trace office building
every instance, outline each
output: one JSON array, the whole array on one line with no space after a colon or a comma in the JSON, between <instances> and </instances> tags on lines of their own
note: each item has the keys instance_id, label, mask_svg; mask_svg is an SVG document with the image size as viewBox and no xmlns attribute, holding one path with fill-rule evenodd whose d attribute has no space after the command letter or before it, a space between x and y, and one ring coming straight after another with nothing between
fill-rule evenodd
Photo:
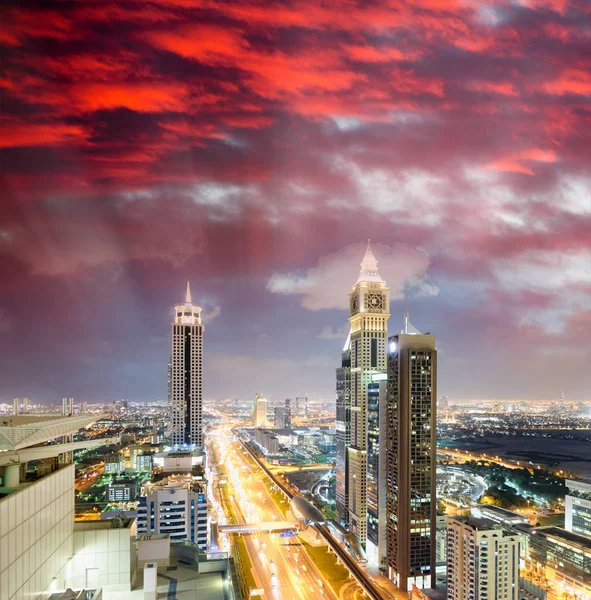
<instances>
[{"instance_id":1,"label":"office building","mask_svg":"<svg viewBox=\"0 0 591 600\"><path fill-rule=\"evenodd\" d=\"M378 263L368 242L366 252L361 264L360 274L349 295L350 317L350 327L349 348L351 360L350 375L350 445L348 449L348 512L350 532L357 537L361 545L365 547L367 536L367 390L373 374L386 371L387 359L386 353L387 323L389 316L389 290L378 272Z\"/></svg>"},{"instance_id":2,"label":"office building","mask_svg":"<svg viewBox=\"0 0 591 600\"><path fill-rule=\"evenodd\" d=\"M335 429L336 439L336 482L335 486L336 500L336 510L337 518L343 525L348 523L348 450L350 443L351 407L350 400L350 369L351 363L350 359L349 338L341 355L341 367L336 369L336 425Z\"/></svg>"},{"instance_id":3,"label":"office building","mask_svg":"<svg viewBox=\"0 0 591 600\"><path fill-rule=\"evenodd\" d=\"M561 597L577 598L591 598L591 539L585 536L574 533L558 527L551 526L535 528L522 528L527 536L528 552L525 562L525 577L552 591Z\"/></svg>"},{"instance_id":4,"label":"office building","mask_svg":"<svg viewBox=\"0 0 591 600\"><path fill-rule=\"evenodd\" d=\"M136 470L143 471L151 471L153 466L153 461L154 453L146 453L144 454L138 454L136 457Z\"/></svg>"},{"instance_id":5,"label":"office building","mask_svg":"<svg viewBox=\"0 0 591 600\"><path fill-rule=\"evenodd\" d=\"M274 428L289 428L291 425L290 409L286 406L279 406L274 408Z\"/></svg>"},{"instance_id":6,"label":"office building","mask_svg":"<svg viewBox=\"0 0 591 600\"><path fill-rule=\"evenodd\" d=\"M201 319L201 308L192 303L190 286L187 282L185 303L175 306L175 317L172 326L172 352L169 367L169 436L171 444L176 447L185 445L203 448L202 407L203 340L204 326Z\"/></svg>"},{"instance_id":7,"label":"office building","mask_svg":"<svg viewBox=\"0 0 591 600\"><path fill-rule=\"evenodd\" d=\"M385 372L373 374L372 381L368 386L367 397L368 432L367 453L367 534L366 555L369 563L378 566L385 566L386 552L386 459L386 435L380 434L380 430L385 428L387 414L386 409L386 384L387 376Z\"/></svg>"},{"instance_id":8,"label":"office building","mask_svg":"<svg viewBox=\"0 0 591 600\"><path fill-rule=\"evenodd\" d=\"M568 492L565 497L565 529L571 532L586 536L591 538L591 480L566 480L565 482Z\"/></svg>"},{"instance_id":9,"label":"office building","mask_svg":"<svg viewBox=\"0 0 591 600\"><path fill-rule=\"evenodd\" d=\"M125 464L123 455L118 453L113 453L105 456L104 463L104 469L105 473L116 473L121 472L125 470Z\"/></svg>"},{"instance_id":10,"label":"office building","mask_svg":"<svg viewBox=\"0 0 591 600\"><path fill-rule=\"evenodd\" d=\"M120 502L133 501L137 499L139 495L140 487L138 481L134 479L119 478L114 480L108 485L107 496L109 502Z\"/></svg>"},{"instance_id":11,"label":"office building","mask_svg":"<svg viewBox=\"0 0 591 600\"><path fill-rule=\"evenodd\" d=\"M267 427L268 400L257 393L253 410L253 423L255 427Z\"/></svg>"},{"instance_id":12,"label":"office building","mask_svg":"<svg viewBox=\"0 0 591 600\"><path fill-rule=\"evenodd\" d=\"M206 480L197 480L189 474L168 475L160 481L147 484L139 503L137 521L137 531L138 535L146 533L169 534L171 541L189 540L205 551L207 547L208 525L206 491Z\"/></svg>"},{"instance_id":13,"label":"office building","mask_svg":"<svg viewBox=\"0 0 591 600\"><path fill-rule=\"evenodd\" d=\"M409 323L407 312L403 332L389 338L388 351L387 415L385 430L387 449L387 567L388 575L400 589L406 590L414 584L419 588L435 587L436 579L436 409L437 355L434 335L422 334Z\"/></svg>"},{"instance_id":14,"label":"office building","mask_svg":"<svg viewBox=\"0 0 591 600\"><path fill-rule=\"evenodd\" d=\"M518 534L511 534L498 525L486 520L478 520L465 517L450 518L447 527L447 600L519 600L519 572L520 538Z\"/></svg>"}]
</instances>

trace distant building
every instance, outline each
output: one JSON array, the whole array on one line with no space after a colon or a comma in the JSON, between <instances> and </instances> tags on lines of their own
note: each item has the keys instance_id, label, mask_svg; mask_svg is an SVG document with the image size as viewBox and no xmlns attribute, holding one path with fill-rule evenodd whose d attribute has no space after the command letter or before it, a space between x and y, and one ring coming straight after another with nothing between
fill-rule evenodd
<instances>
[{"instance_id":1,"label":"distant building","mask_svg":"<svg viewBox=\"0 0 591 600\"><path fill-rule=\"evenodd\" d=\"M109 484L107 493L108 501L111 502L118 502L133 501L137 499L139 494L139 489L140 487L138 481L134 479L121 478L119 479L115 479Z\"/></svg>"},{"instance_id":2,"label":"distant building","mask_svg":"<svg viewBox=\"0 0 591 600\"><path fill-rule=\"evenodd\" d=\"M136 470L143 471L151 471L153 467L153 463L154 453L146 453L144 454L138 454L136 457Z\"/></svg>"},{"instance_id":3,"label":"distant building","mask_svg":"<svg viewBox=\"0 0 591 600\"><path fill-rule=\"evenodd\" d=\"M403 332L389 338L388 356L387 421L381 431L387 438L387 566L389 578L402 590L408 590L414 583L419 589L436 586L436 440L437 356L435 335L422 334L409 323L407 312Z\"/></svg>"},{"instance_id":4,"label":"distant building","mask_svg":"<svg viewBox=\"0 0 591 600\"><path fill-rule=\"evenodd\" d=\"M490 521L471 519L466 517L450 518L447 527L447 600L491 600L496 599L519 600L519 570L520 538L518 534L513 535Z\"/></svg>"},{"instance_id":5,"label":"distant building","mask_svg":"<svg viewBox=\"0 0 591 600\"><path fill-rule=\"evenodd\" d=\"M117 453L113 453L105 456L104 465L104 469L105 473L116 473L124 471L125 467L124 458L122 454Z\"/></svg>"},{"instance_id":6,"label":"distant building","mask_svg":"<svg viewBox=\"0 0 591 600\"><path fill-rule=\"evenodd\" d=\"M254 430L254 438L258 445L263 449L265 453L271 454L275 454L279 452L279 441L277 437L272 430L258 428Z\"/></svg>"},{"instance_id":7,"label":"distant building","mask_svg":"<svg viewBox=\"0 0 591 600\"><path fill-rule=\"evenodd\" d=\"M274 428L281 428L290 427L290 418L289 409L284 406L274 407Z\"/></svg>"},{"instance_id":8,"label":"distant building","mask_svg":"<svg viewBox=\"0 0 591 600\"><path fill-rule=\"evenodd\" d=\"M285 400L285 423L284 427L289 428L291 427L292 423L292 415L291 402L289 398Z\"/></svg>"},{"instance_id":9,"label":"distant building","mask_svg":"<svg viewBox=\"0 0 591 600\"><path fill-rule=\"evenodd\" d=\"M387 418L386 391L386 384L387 376L385 372L374 374L367 390L368 439L367 446L367 517L368 521L367 532L366 556L370 564L381 566L385 563L386 555L386 523L387 519L386 494L387 459L386 450L387 435L380 435L380 426L384 431Z\"/></svg>"},{"instance_id":10,"label":"distant building","mask_svg":"<svg viewBox=\"0 0 591 600\"><path fill-rule=\"evenodd\" d=\"M252 419L255 427L267 427L268 400L257 393L254 406Z\"/></svg>"},{"instance_id":11,"label":"distant building","mask_svg":"<svg viewBox=\"0 0 591 600\"><path fill-rule=\"evenodd\" d=\"M510 527L520 524L528 524L530 520L526 516L513 512L503 508L491 505L479 505L472 507L471 512L472 516L479 519L487 519L491 521L505 526Z\"/></svg>"},{"instance_id":12,"label":"distant building","mask_svg":"<svg viewBox=\"0 0 591 600\"><path fill-rule=\"evenodd\" d=\"M172 326L172 350L169 368L169 438L173 446L191 445L199 448L203 447L202 408L203 403L202 390L203 368L203 340L204 326L201 319L201 308L192 302L190 287L188 282L185 303L175 306L175 317Z\"/></svg>"},{"instance_id":13,"label":"distant building","mask_svg":"<svg viewBox=\"0 0 591 600\"><path fill-rule=\"evenodd\" d=\"M565 497L565 530L589 537L591 537L591 480L566 480L565 484L568 489L568 492Z\"/></svg>"}]
</instances>

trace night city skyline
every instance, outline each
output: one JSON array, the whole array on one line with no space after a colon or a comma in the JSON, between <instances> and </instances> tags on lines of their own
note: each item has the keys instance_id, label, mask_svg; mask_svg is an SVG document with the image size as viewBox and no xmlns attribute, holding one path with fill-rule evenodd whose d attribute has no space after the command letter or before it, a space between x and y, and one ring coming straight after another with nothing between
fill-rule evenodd
<instances>
[{"instance_id":1,"label":"night city skyline","mask_svg":"<svg viewBox=\"0 0 591 600\"><path fill-rule=\"evenodd\" d=\"M34 402L58 403L63 395L94 401L165 399L171 306L182 301L185 282L191 280L194 299L203 309L208 351L204 366L204 399L264 394L273 401L308 393L310 398L333 400L335 359L346 338L346 300L368 237L391 289L391 332L402 329L406 293L413 321L421 331L436 332L440 355L439 392L452 398L557 399L559 388L572 400L590 400L591 253L589 173L590 9L586 1L528 0L375 2L370 7L355 3L215 3L157 0L147 3L5 3L2 8L3 94L0 134L3 201L0 210L0 347L2 351L0 401L26 395Z\"/></svg>"}]
</instances>

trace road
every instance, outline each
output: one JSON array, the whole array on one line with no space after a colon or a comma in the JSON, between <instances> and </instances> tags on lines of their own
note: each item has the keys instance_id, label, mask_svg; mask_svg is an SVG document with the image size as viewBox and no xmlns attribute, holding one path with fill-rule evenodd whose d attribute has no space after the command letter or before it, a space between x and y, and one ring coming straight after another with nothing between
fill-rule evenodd
<instances>
[{"instance_id":1,"label":"road","mask_svg":"<svg viewBox=\"0 0 591 600\"><path fill-rule=\"evenodd\" d=\"M253 574L259 588L265 589L264 597L278 599L318 599L339 600L337 596L302 546L298 537L284 539L277 534L244 535L245 544L253 567ZM218 426L209 436L211 447L210 455L215 461L225 466L227 484L230 488L230 507L239 521L249 523L285 520L285 517L273 499L265 482L269 478L257 467L251 466L241 445L233 436L229 425ZM354 596L347 593L346 598L353 600Z\"/></svg>"},{"instance_id":2,"label":"road","mask_svg":"<svg viewBox=\"0 0 591 600\"><path fill-rule=\"evenodd\" d=\"M371 598L377 600L394 598L408 600L408 593L397 589L393 583L386 577L378 572L372 572L368 566L363 566L354 559L349 552L332 534L327 526L318 524L314 526L326 541L328 545L341 560L349 571L362 585L367 595ZM270 472L265 460L257 457L256 461L264 467L275 479L288 495L293 496L293 492L289 489L289 485L286 481L280 482L280 478Z\"/></svg>"}]
</instances>

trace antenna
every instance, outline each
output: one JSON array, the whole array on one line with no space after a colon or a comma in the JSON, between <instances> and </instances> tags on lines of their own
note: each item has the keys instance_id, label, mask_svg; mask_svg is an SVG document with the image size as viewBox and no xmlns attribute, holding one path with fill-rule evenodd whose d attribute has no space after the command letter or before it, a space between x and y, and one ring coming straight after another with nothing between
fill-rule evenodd
<instances>
[{"instance_id":1,"label":"antenna","mask_svg":"<svg viewBox=\"0 0 591 600\"><path fill-rule=\"evenodd\" d=\"M408 332L409 317L408 298L408 294L406 289L405 287L404 294L405 305L404 322L404 327L403 332L407 334Z\"/></svg>"}]
</instances>

